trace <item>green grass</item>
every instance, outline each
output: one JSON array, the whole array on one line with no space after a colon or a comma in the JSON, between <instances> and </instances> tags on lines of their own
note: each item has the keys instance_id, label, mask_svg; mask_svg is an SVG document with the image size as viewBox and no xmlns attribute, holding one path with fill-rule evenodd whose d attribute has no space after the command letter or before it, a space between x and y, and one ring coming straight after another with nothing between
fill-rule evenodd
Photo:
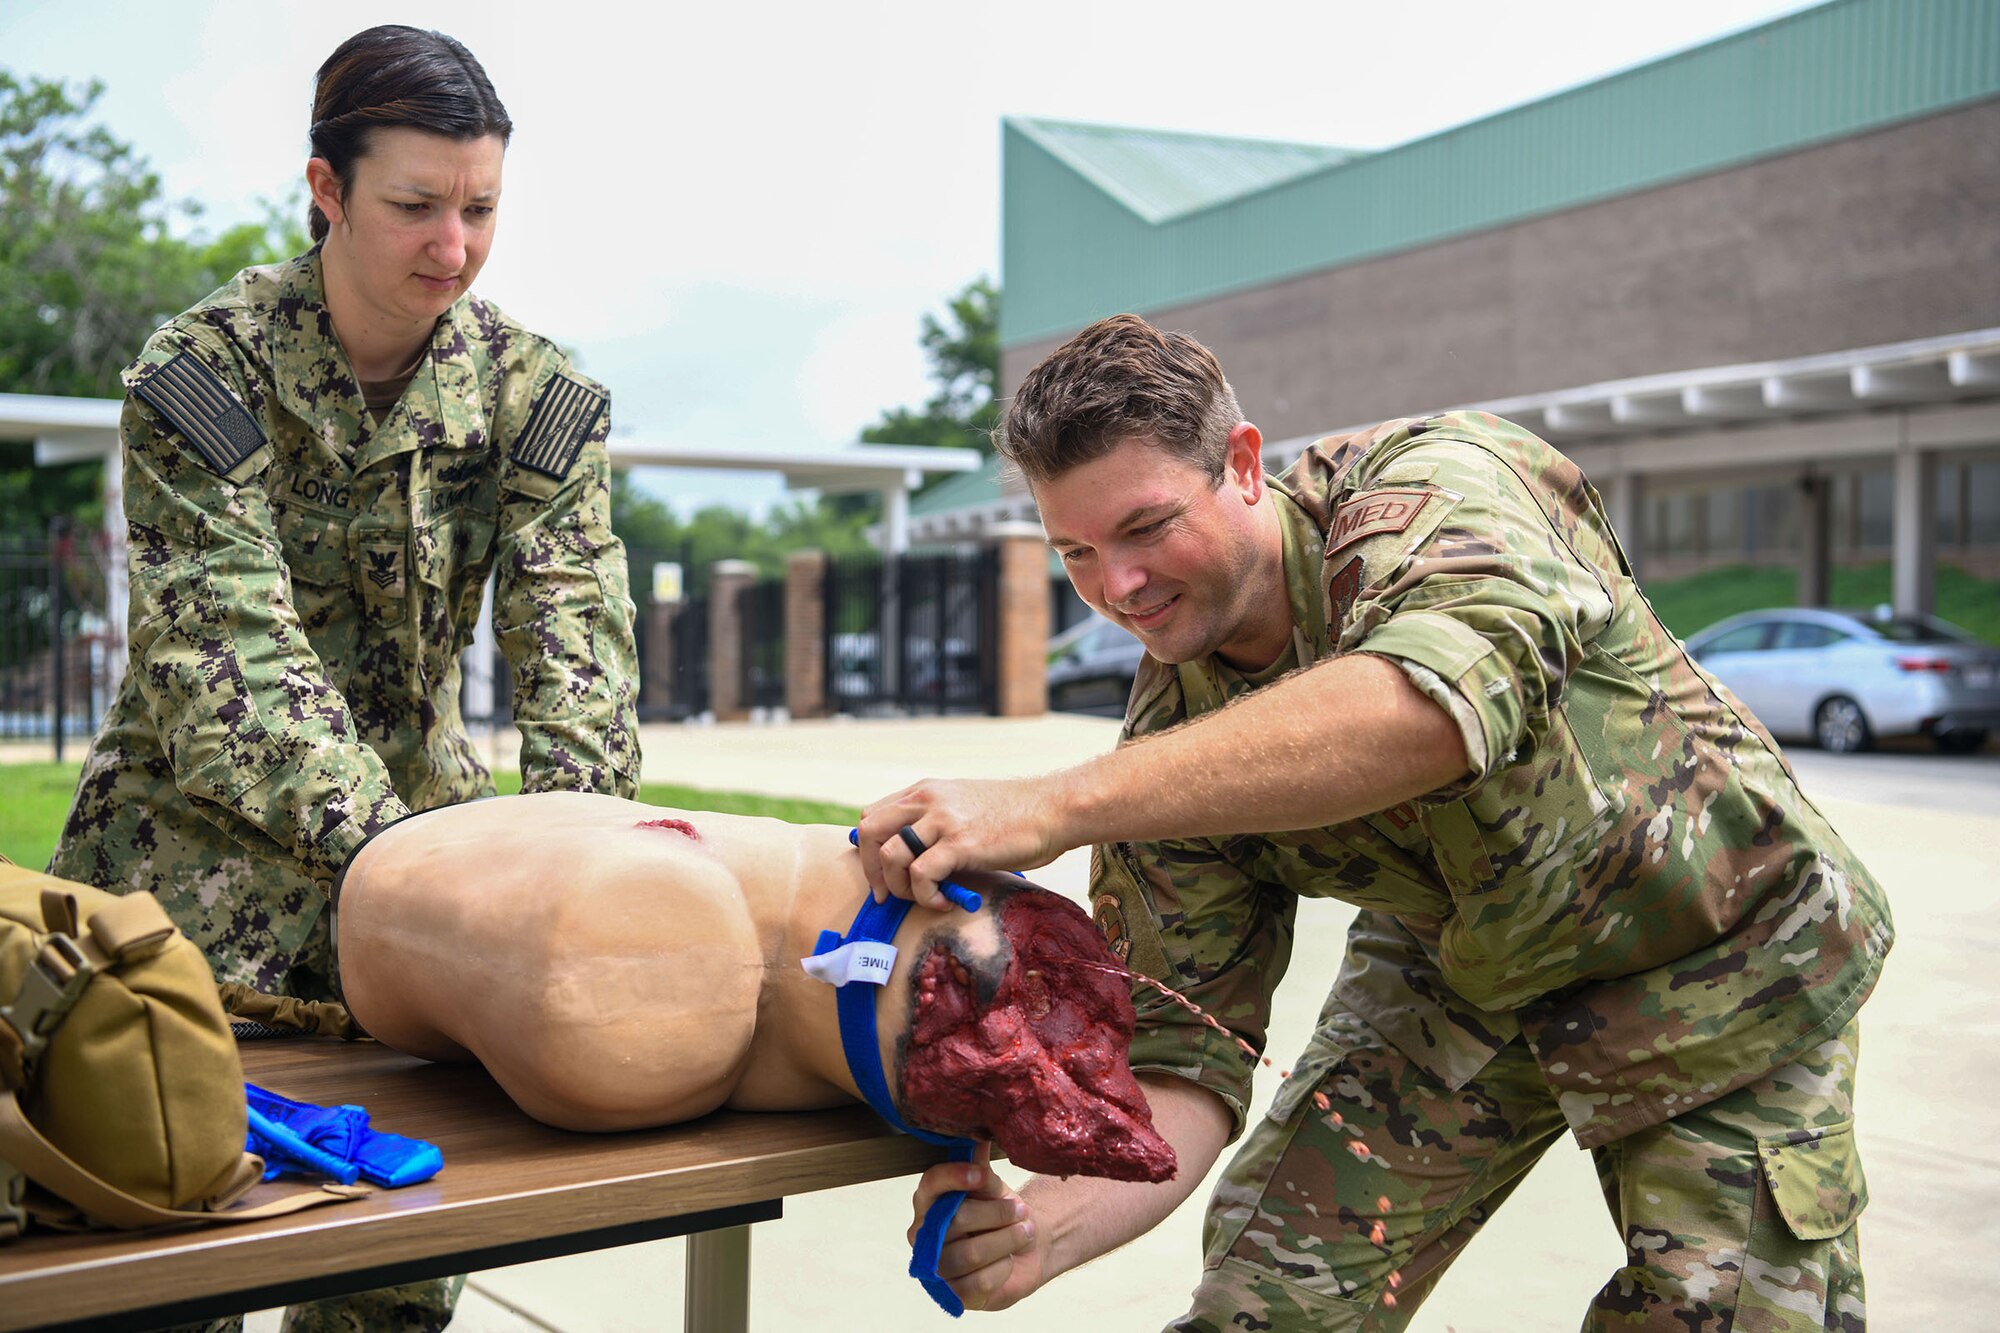
<instances>
[{"instance_id":1,"label":"green grass","mask_svg":"<svg viewBox=\"0 0 2000 1333\"><path fill-rule=\"evenodd\" d=\"M0 765L0 852L18 864L41 870L52 853L77 780L79 764L46 762ZM792 823L853 824L858 818L859 808L816 801L707 790L671 784L644 784L637 799L650 804L689 810L772 817ZM496 774L496 784L502 795L519 792L520 775L511 771Z\"/></svg>"},{"instance_id":2,"label":"green grass","mask_svg":"<svg viewBox=\"0 0 2000 1333\"><path fill-rule=\"evenodd\" d=\"M1719 620L1744 611L1796 605L1797 571L1792 567L1731 566L1668 582L1643 581L1645 591L1663 622L1677 635L1688 636ZM1979 578L1949 565L1938 567L1935 615L1990 643L2000 643L2000 580ZM1891 572L1887 562L1863 566L1837 567L1832 571L1830 601L1833 606L1868 609L1891 600Z\"/></svg>"},{"instance_id":3,"label":"green grass","mask_svg":"<svg viewBox=\"0 0 2000 1333\"><path fill-rule=\"evenodd\" d=\"M776 797L737 792L715 791L667 783L648 783L641 786L637 799L645 803L688 810L770 817L793 823L854 825L860 816L859 807L803 799ZM521 784L519 772L502 772L495 775L497 790L503 795L517 793Z\"/></svg>"},{"instance_id":4,"label":"green grass","mask_svg":"<svg viewBox=\"0 0 2000 1333\"><path fill-rule=\"evenodd\" d=\"M77 782L80 764L44 762L0 765L0 853L19 865L38 870L45 867L54 848Z\"/></svg>"}]
</instances>

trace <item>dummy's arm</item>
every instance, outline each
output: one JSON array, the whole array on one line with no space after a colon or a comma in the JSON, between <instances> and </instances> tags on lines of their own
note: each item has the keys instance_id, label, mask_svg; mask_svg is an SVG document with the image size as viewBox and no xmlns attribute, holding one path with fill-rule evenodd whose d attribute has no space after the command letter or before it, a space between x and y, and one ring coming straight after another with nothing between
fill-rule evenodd
<instances>
[{"instance_id":1,"label":"dummy's arm","mask_svg":"<svg viewBox=\"0 0 2000 1333\"><path fill-rule=\"evenodd\" d=\"M1157 1184L1129 1183L1084 1176L1032 1178L1017 1195L990 1168L979 1164L942 1163L924 1174L914 1200L919 1221L938 1193L965 1189L970 1195L953 1224L938 1267L969 1309L1002 1309L1017 1302L1054 1277L1125 1244L1158 1224L1192 1193L1216 1161L1231 1132L1232 1117L1219 1096L1185 1079L1141 1074L1156 1128L1174 1148L1180 1169L1172 1180Z\"/></svg>"}]
</instances>

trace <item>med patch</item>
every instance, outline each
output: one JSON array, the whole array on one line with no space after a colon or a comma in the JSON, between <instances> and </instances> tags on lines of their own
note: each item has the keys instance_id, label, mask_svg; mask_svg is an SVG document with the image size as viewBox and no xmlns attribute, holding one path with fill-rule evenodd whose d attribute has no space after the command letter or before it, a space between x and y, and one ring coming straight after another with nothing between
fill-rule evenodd
<instances>
[{"instance_id":1,"label":"med patch","mask_svg":"<svg viewBox=\"0 0 2000 1333\"><path fill-rule=\"evenodd\" d=\"M158 411L195 449L210 471L226 476L265 444L265 435L226 383L184 350L132 386L132 391Z\"/></svg>"},{"instance_id":2,"label":"med patch","mask_svg":"<svg viewBox=\"0 0 2000 1333\"><path fill-rule=\"evenodd\" d=\"M566 478L609 398L601 391L568 375L557 374L547 385L533 407L528 422L514 443L509 455L515 464L559 481Z\"/></svg>"},{"instance_id":3,"label":"med patch","mask_svg":"<svg viewBox=\"0 0 2000 1333\"><path fill-rule=\"evenodd\" d=\"M1325 540L1325 553L1328 560L1351 543L1371 536L1401 532L1409 528L1438 493L1429 490L1398 488L1386 488L1354 494L1339 504Z\"/></svg>"}]
</instances>

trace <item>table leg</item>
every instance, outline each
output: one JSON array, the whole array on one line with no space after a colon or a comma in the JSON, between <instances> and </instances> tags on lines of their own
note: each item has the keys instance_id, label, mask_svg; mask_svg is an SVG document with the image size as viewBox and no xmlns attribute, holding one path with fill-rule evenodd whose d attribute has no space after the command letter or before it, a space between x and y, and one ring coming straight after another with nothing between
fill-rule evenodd
<instances>
[{"instance_id":1,"label":"table leg","mask_svg":"<svg viewBox=\"0 0 2000 1333\"><path fill-rule=\"evenodd\" d=\"M748 1333L748 1294L751 1227L743 1225L688 1235L685 1286L685 1327L688 1333Z\"/></svg>"}]
</instances>

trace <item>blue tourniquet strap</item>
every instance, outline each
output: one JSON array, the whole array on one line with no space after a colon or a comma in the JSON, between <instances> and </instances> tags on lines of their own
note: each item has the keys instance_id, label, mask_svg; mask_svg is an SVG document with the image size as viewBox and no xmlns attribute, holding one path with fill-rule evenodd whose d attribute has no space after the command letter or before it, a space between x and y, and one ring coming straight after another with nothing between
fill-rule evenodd
<instances>
[{"instance_id":1,"label":"blue tourniquet strap","mask_svg":"<svg viewBox=\"0 0 2000 1333\"><path fill-rule=\"evenodd\" d=\"M266 1159L266 1168L263 1179L271 1180L288 1171L295 1173L315 1172L329 1177L341 1185L353 1185L360 1175L359 1167L317 1147L284 1125L269 1119L253 1105L247 1107L247 1149Z\"/></svg>"},{"instance_id":2,"label":"blue tourniquet strap","mask_svg":"<svg viewBox=\"0 0 2000 1333\"><path fill-rule=\"evenodd\" d=\"M948 1161L971 1161L977 1146L971 1139L938 1135L906 1124L896 1110L885 1078L877 1037L875 1010L878 988L865 982L849 982L835 990L840 1034L849 1069L866 1102L892 1127L923 1141L948 1147ZM961 1190L939 1196L928 1210L915 1240L909 1270L941 1308L956 1318L963 1313L963 1304L936 1271L944 1236L966 1194ZM823 930L813 953L822 955L853 941L890 941L912 905L908 900L895 898L879 903L866 897L846 937Z\"/></svg>"},{"instance_id":3,"label":"blue tourniquet strap","mask_svg":"<svg viewBox=\"0 0 2000 1333\"><path fill-rule=\"evenodd\" d=\"M252 1084L245 1084L248 1125L247 1149L266 1159L266 1181L284 1174L325 1174L345 1186L360 1177L380 1186L393 1188L428 1180L443 1166L440 1150L430 1143L372 1129L366 1109L352 1105L325 1107L289 1099Z\"/></svg>"},{"instance_id":4,"label":"blue tourniquet strap","mask_svg":"<svg viewBox=\"0 0 2000 1333\"><path fill-rule=\"evenodd\" d=\"M914 1240L909 1270L942 1309L954 1317L962 1315L964 1308L962 1302L938 1272L938 1264L946 1234L953 1219L967 1196L966 1191L952 1191L936 1198L928 1210ZM975 1149L968 1140L958 1140L948 1151L948 1161L971 1162Z\"/></svg>"}]
</instances>

